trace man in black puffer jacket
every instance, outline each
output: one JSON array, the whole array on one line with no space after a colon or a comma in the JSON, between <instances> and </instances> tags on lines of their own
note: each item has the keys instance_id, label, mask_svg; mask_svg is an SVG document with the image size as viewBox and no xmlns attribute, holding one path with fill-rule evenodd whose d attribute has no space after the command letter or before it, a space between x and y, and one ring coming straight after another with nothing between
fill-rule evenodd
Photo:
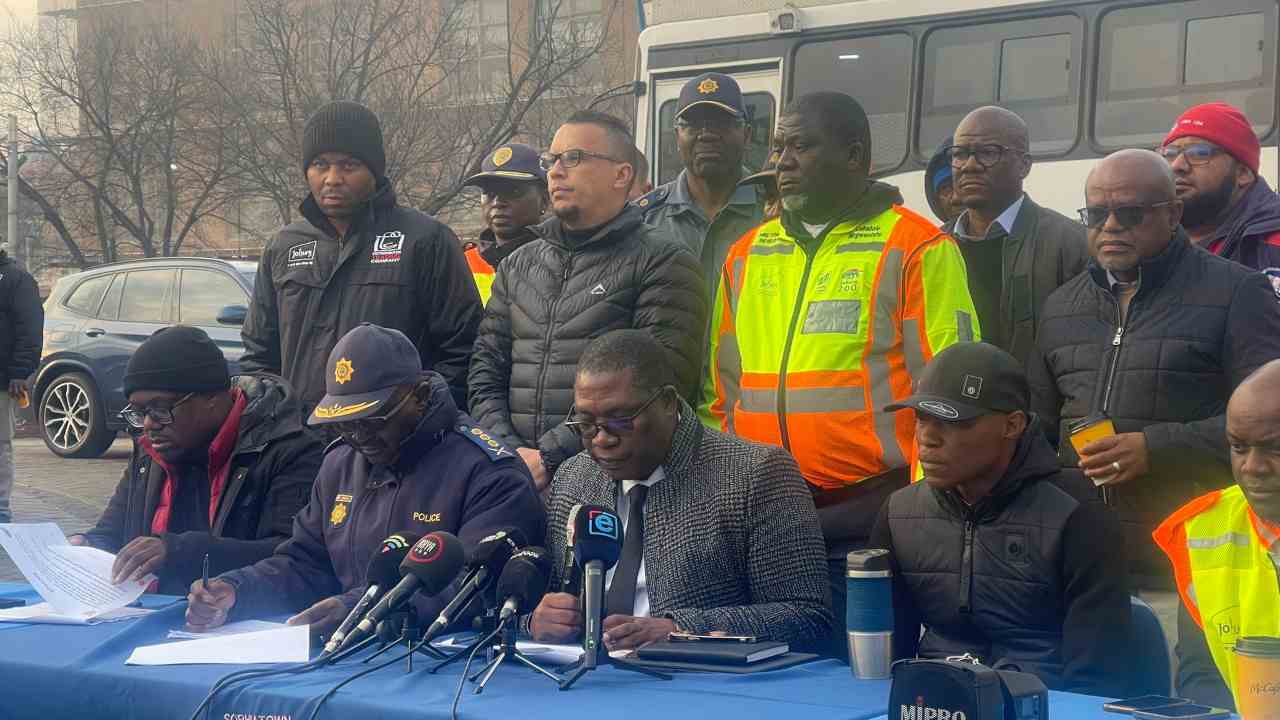
<instances>
[{"instance_id":1,"label":"man in black puffer jacket","mask_svg":"<svg viewBox=\"0 0 1280 720\"><path fill-rule=\"evenodd\" d=\"M1151 532L1164 517L1196 496L1232 483L1225 429L1225 407L1234 388L1259 366L1280 356L1280 307L1264 276L1192 245L1179 225L1181 210L1170 169L1160 156L1142 149L1117 152L1098 164L1087 181L1085 218L1092 261L1084 272L1054 292L1046 303L1030 373L1034 408L1058 442L1060 459L1066 467L1079 465L1094 482L1108 487L1124 527L1134 585L1146 591L1173 591L1169 567L1151 540ZM1071 424L1100 412L1110 417L1118 434L1087 444L1078 455L1068 438Z\"/></svg>"},{"instance_id":2,"label":"man in black puffer jacket","mask_svg":"<svg viewBox=\"0 0 1280 720\"><path fill-rule=\"evenodd\" d=\"M956 343L937 355L926 368L914 395L887 410L913 408L917 414L915 436L925 480L894 492L881 509L868 547L890 549L894 575L894 658L942 658L970 653L989 666L1034 673L1050 688L1112 697L1126 693L1130 610L1124 557L1117 520L1097 499L1097 491L1078 471L1060 469L1053 450L1028 414L1029 392L1025 372L1011 355L986 343Z\"/></svg>"},{"instance_id":3,"label":"man in black puffer jacket","mask_svg":"<svg viewBox=\"0 0 1280 720\"><path fill-rule=\"evenodd\" d=\"M480 424L517 449L528 465L539 490L545 488L559 463L581 451L581 439L562 424L572 405L577 360L589 340L612 330L628 328L648 330L666 350L682 396L692 398L700 366L707 301L698 260L685 247L643 223L641 210L627 204L627 192L634 179L633 142L625 125L609 115L586 111L573 115L557 132L549 152L543 155L555 217L532 229L541 238L520 248L499 266L478 336L468 378L470 409Z\"/></svg>"}]
</instances>

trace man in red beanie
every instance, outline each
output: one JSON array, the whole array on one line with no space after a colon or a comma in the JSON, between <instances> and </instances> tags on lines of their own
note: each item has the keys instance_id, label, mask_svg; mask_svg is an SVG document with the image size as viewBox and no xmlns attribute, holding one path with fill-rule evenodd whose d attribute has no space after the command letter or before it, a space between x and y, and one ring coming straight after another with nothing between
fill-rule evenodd
<instances>
[{"instance_id":1,"label":"man in red beanie","mask_svg":"<svg viewBox=\"0 0 1280 720\"><path fill-rule=\"evenodd\" d=\"M1179 117L1164 141L1161 153L1170 164L1175 176L1177 196L1184 204L1182 223L1193 242L1215 254L1267 273L1280 296L1280 223L1280 199L1259 174L1260 144L1251 124L1241 111L1225 103L1215 102L1192 107Z\"/></svg>"}]
</instances>

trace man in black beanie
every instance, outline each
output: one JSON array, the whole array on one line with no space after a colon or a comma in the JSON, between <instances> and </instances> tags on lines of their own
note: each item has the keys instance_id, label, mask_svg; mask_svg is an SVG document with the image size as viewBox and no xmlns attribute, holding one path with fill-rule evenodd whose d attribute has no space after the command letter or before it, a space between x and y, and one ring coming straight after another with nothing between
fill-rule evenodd
<instances>
[{"instance_id":1,"label":"man in black beanie","mask_svg":"<svg viewBox=\"0 0 1280 720\"><path fill-rule=\"evenodd\" d=\"M267 375L230 377L222 351L201 329L177 325L155 332L130 358L123 381L128 404L120 414L137 437L131 459L108 506L95 527L68 540L118 554L113 569L114 582L158 573L158 592L185 595L191 582L202 576L204 557L208 556L210 573L226 572L266 558L291 532L293 516L306 503L323 455L322 440L304 427L298 405L286 381Z\"/></svg>"},{"instance_id":2,"label":"man in black beanie","mask_svg":"<svg viewBox=\"0 0 1280 720\"><path fill-rule=\"evenodd\" d=\"M403 331L417 347L424 367L443 375L458 405L465 406L466 374L482 306L458 241L451 229L419 211L400 206L386 173L386 158L379 120L369 109L355 102L335 101L320 108L308 121L302 137L302 166L310 191L300 208L302 219L283 228L264 250L259 266L252 304L242 332L246 351L240 363L247 372L263 371L283 376L295 389L305 411L310 412L325 393L324 362L339 338L364 321Z\"/></svg>"}]
</instances>

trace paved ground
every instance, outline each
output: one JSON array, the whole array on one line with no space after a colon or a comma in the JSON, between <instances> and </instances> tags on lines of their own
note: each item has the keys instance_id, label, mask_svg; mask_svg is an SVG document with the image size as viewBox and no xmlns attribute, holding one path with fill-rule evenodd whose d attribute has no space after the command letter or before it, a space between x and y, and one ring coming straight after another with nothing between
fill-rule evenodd
<instances>
[{"instance_id":1,"label":"paved ground","mask_svg":"<svg viewBox=\"0 0 1280 720\"><path fill-rule=\"evenodd\" d=\"M41 440L34 438L17 438L15 444L16 481L11 500L14 522L55 522L68 534L83 531L94 524L105 507L128 461L130 446L128 439L119 439L102 458L90 460L62 459L50 452ZM4 552L0 549L0 581L21 581L22 577Z\"/></svg>"}]
</instances>

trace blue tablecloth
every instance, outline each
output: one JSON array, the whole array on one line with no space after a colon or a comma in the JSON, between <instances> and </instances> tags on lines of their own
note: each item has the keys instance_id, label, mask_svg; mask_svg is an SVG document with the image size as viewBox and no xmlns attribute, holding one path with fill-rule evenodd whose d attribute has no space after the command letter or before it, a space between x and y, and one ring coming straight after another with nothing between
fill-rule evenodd
<instances>
[{"instance_id":1,"label":"blue tablecloth","mask_svg":"<svg viewBox=\"0 0 1280 720\"><path fill-rule=\"evenodd\" d=\"M822 661L775 672L751 675L677 674L671 682L604 667L583 677L569 690L561 693L551 681L515 664L500 669L481 696L472 695L469 683L460 706L460 718L643 718L650 720L733 718L816 718L822 720L869 720L885 715L889 681L856 681L847 666L833 661ZM218 678L243 666L134 667L123 663L136 646L164 642L165 632L182 624L184 606L170 604L175 599L148 595L144 605L164 608L144 618L88 627L0 624L0 720L39 719L184 720ZM403 662L350 684L325 703L321 718L448 718L461 667L451 667L434 676L424 673L425 657L406 675ZM218 720L305 720L325 690L364 666L352 661L305 675L252 681L219 694L209 716ZM1050 707L1054 720L1116 720L1101 711L1101 699L1053 692ZM20 586L0 585L0 595L35 596Z\"/></svg>"}]
</instances>

